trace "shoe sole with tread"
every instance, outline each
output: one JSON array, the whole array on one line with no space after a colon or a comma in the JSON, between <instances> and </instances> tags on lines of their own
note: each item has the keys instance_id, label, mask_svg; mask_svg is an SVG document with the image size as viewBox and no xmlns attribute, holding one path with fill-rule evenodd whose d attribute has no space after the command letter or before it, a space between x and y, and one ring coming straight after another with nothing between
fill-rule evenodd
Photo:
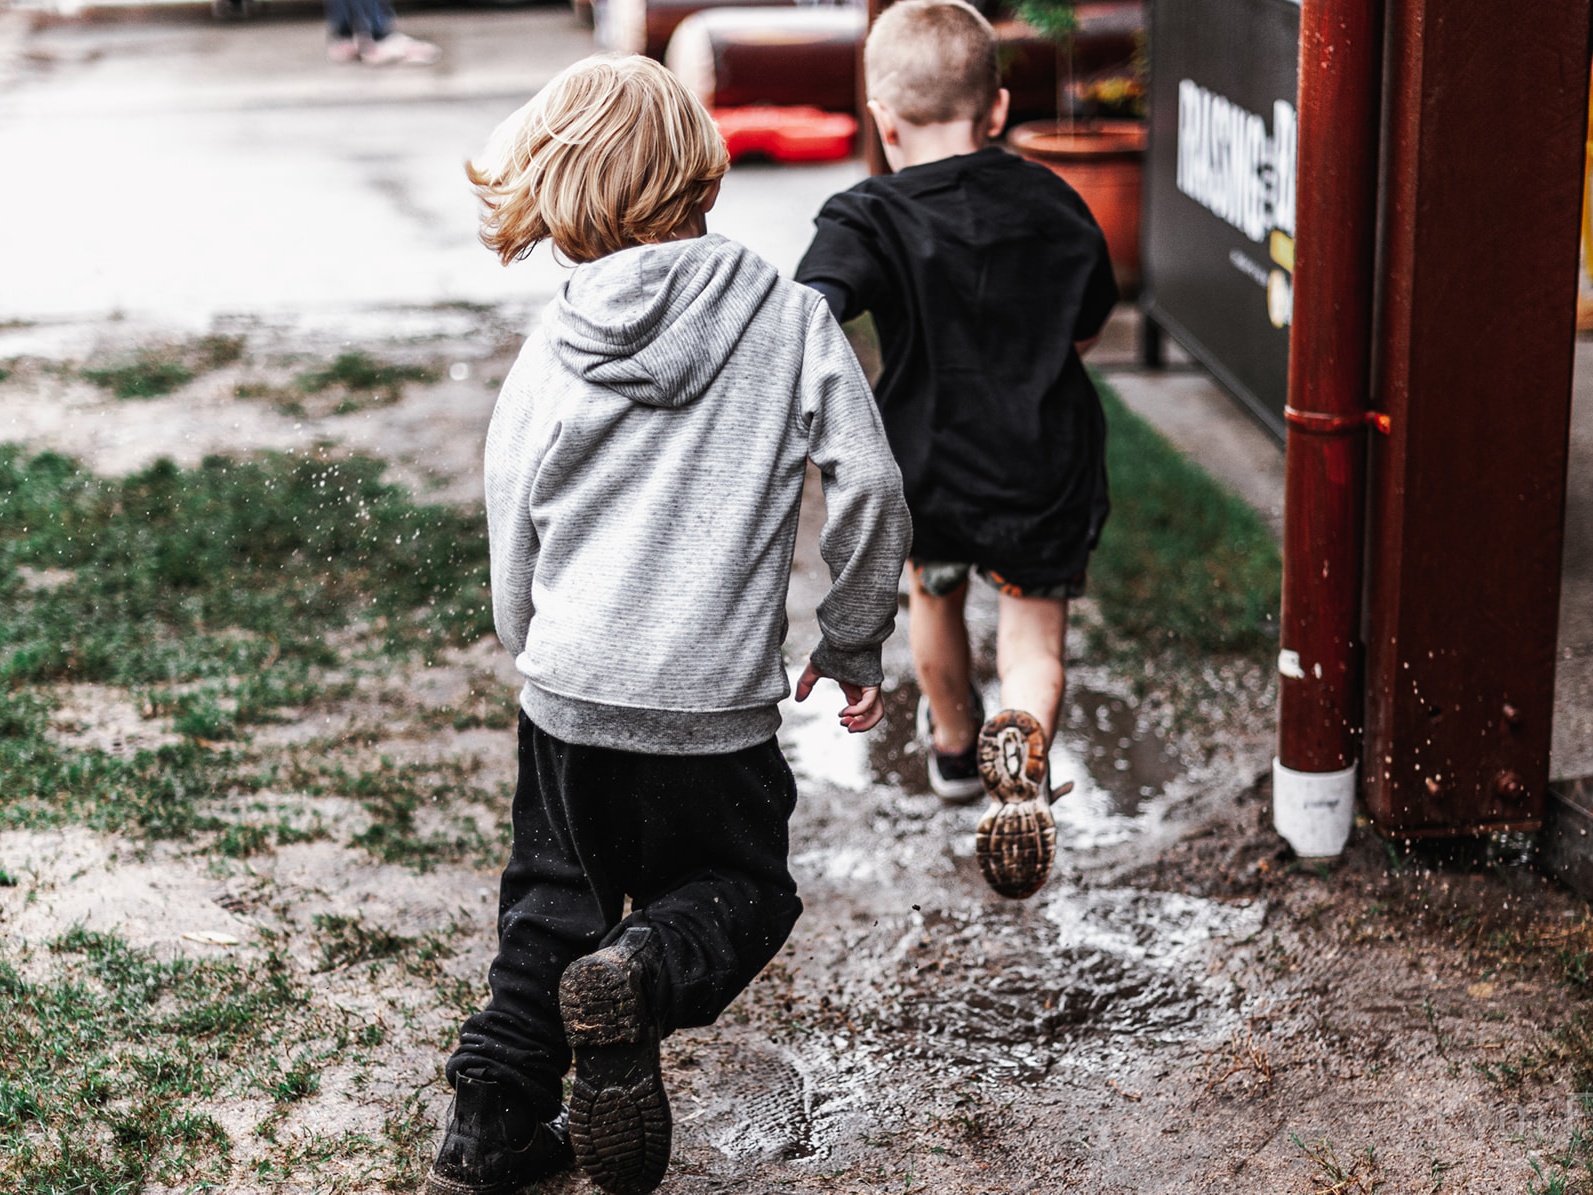
<instances>
[{"instance_id":1,"label":"shoe sole with tread","mask_svg":"<svg viewBox=\"0 0 1593 1195\"><path fill-rule=\"evenodd\" d=\"M1022 710L1002 710L982 726L977 744L981 779L992 801L976 830L975 853L982 874L998 895L1023 900L1038 891L1046 882L1055 858L1056 830L1050 804L1073 788L1071 781L1048 793L1045 739L1036 719Z\"/></svg>"},{"instance_id":2,"label":"shoe sole with tread","mask_svg":"<svg viewBox=\"0 0 1593 1195\"><path fill-rule=\"evenodd\" d=\"M603 950L572 963L561 980L559 992L561 1014L576 1066L569 1104L569 1132L577 1164L598 1187L612 1195L641 1195L658 1187L667 1171L672 1139L671 1116L661 1077L657 1031L651 1026L647 999L632 968Z\"/></svg>"}]
</instances>

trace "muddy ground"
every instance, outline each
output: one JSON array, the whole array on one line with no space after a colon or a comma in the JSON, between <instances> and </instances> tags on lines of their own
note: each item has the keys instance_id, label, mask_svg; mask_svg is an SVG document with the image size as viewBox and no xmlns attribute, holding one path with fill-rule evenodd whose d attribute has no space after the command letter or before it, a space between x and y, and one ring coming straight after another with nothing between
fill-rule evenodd
<instances>
[{"instance_id":1,"label":"muddy ground","mask_svg":"<svg viewBox=\"0 0 1593 1195\"><path fill-rule=\"evenodd\" d=\"M1358 831L1346 859L1332 869L1297 865L1271 831L1267 804L1273 691L1259 662L1083 658L1091 602L1076 606L1068 711L1052 770L1078 787L1058 808L1061 849L1054 879L1029 902L1003 902L984 887L971 856L977 810L943 808L929 793L911 725L916 698L902 625L887 650L889 722L864 741L838 731L835 692L787 709L782 739L801 784L792 855L806 910L788 946L716 1026L665 1043L677 1154L665 1191L1206 1192L1473 1192L1589 1190L1580 1101L1593 1061L1587 1006L1593 934L1584 906L1530 869L1527 843L1503 841L1441 856ZM224 821L318 826L318 833L238 857L195 842L149 844L74 828L0 833L5 959L41 983L62 963L46 945L77 925L164 957L282 959L317 1017L359 1043L314 1053L316 1078L291 1091L256 1080L205 1107L231 1143L207 1190L414 1190L448 1098L440 1070L459 1017L483 998L513 755L513 665L490 639L405 671L349 667L349 681L254 734L249 750L289 762L275 788L212 802ZM60 356L24 358L0 384L0 439L69 452L103 473L263 449L380 455L421 496L467 504L479 500L479 442L525 312L459 308L415 313L403 337L357 341L374 356L431 365L441 380L406 386L400 399L329 407L290 393L295 370L349 346L347 328L322 340L301 327L240 324L249 351L165 398L117 401L62 364L148 344L150 329L116 328L53 338ZM422 823L477 843L460 863L384 864L351 842L369 823L368 806L337 782L363 766L420 777ZM57 741L115 753L160 743L171 726L128 694L84 684L55 694ZM799 667L823 582L815 546L822 501L811 493L791 591L791 667ZM994 599L983 593L972 609L989 700ZM573 1176L546 1184L550 1193L588 1190ZM201 1189L190 1175L148 1191Z\"/></svg>"}]
</instances>

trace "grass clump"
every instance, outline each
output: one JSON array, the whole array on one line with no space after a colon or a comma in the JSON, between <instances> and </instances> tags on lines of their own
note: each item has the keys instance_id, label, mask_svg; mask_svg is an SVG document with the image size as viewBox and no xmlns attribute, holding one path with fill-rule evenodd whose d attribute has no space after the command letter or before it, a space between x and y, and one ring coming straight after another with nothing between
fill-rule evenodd
<instances>
[{"instance_id":1,"label":"grass clump","mask_svg":"<svg viewBox=\"0 0 1593 1195\"><path fill-rule=\"evenodd\" d=\"M346 660L332 638L398 659L431 658L446 645L475 641L491 629L485 534L479 513L415 504L404 491L380 481L382 463L365 458L329 462L274 455L245 461L214 457L191 470L164 461L123 479L98 478L65 457L0 445L0 826L53 825L71 821L153 837L183 837L224 827L203 811L206 800L256 783L246 771L247 725L272 719L275 710L311 703L326 687L317 677ZM168 718L182 742L128 755L62 747L51 737L49 684L86 682L130 688L142 698L146 716ZM224 845L234 858L266 848L266 840L240 830ZM48 587L29 586L25 575L48 569L70 579Z\"/></svg>"},{"instance_id":2,"label":"grass clump","mask_svg":"<svg viewBox=\"0 0 1593 1195\"><path fill-rule=\"evenodd\" d=\"M124 479L97 479L66 458L48 452L29 459L15 446L0 446L0 631L0 685L73 680L138 686L253 674L276 663L322 665L336 660L326 636L360 622L378 631L382 646L396 654L479 638L490 630L485 534L478 513L414 504L400 488L381 482L382 463L365 457L331 462L274 455L245 461L213 456L192 470L163 461ZM68 570L73 579L51 589L27 589L18 577L19 566ZM193 718L216 718L216 712L193 709Z\"/></svg>"},{"instance_id":3,"label":"grass clump","mask_svg":"<svg viewBox=\"0 0 1593 1195\"><path fill-rule=\"evenodd\" d=\"M245 345L242 337L211 335L199 339L190 344L140 350L130 359L101 367L81 369L80 377L122 399L153 398L171 393L203 374L236 362L242 357Z\"/></svg>"},{"instance_id":4,"label":"grass clump","mask_svg":"<svg viewBox=\"0 0 1593 1195\"><path fill-rule=\"evenodd\" d=\"M1262 518L1176 450L1097 378L1108 421L1107 460L1114 509L1090 565L1091 590L1099 599L1103 619L1112 631L1144 649L1167 648L1187 654L1254 653L1276 642L1282 556Z\"/></svg>"},{"instance_id":5,"label":"grass clump","mask_svg":"<svg viewBox=\"0 0 1593 1195\"><path fill-rule=\"evenodd\" d=\"M416 939L367 925L362 918L331 914L318 914L312 919L319 941L320 960L318 970L329 971L352 964L401 956L415 945Z\"/></svg>"},{"instance_id":6,"label":"grass clump","mask_svg":"<svg viewBox=\"0 0 1593 1195\"><path fill-rule=\"evenodd\" d=\"M375 767L353 772L339 764L296 759L283 777L295 789L312 796L335 794L359 801L370 819L368 826L351 837L349 845L361 848L381 862L404 866L423 873L440 863L469 861L479 866L500 865L509 841L510 827L499 820L494 833L488 835L468 809L500 811L508 802L471 782L473 764L456 760L434 763L396 763L384 756ZM445 821L440 808L452 810Z\"/></svg>"},{"instance_id":7,"label":"grass clump","mask_svg":"<svg viewBox=\"0 0 1593 1195\"><path fill-rule=\"evenodd\" d=\"M172 393L194 379L195 374L182 362L152 351L142 351L129 361L98 368L84 368L80 375L87 381L110 392L119 399L152 398Z\"/></svg>"},{"instance_id":8,"label":"grass clump","mask_svg":"<svg viewBox=\"0 0 1593 1195\"><path fill-rule=\"evenodd\" d=\"M430 1125L419 1092L386 1106L385 1119L366 1132L321 1133L303 1125L277 1138L294 1110L320 1096L328 1067L354 1067L360 1085L387 1034L386 1021L316 1001L286 955L274 948L257 960L159 958L116 937L77 926L28 959L39 978L24 978L14 958L0 957L0 1190L17 1195L132 1195L148 1189L203 1191L272 1189L345 1190L351 1159L375 1189L413 1189ZM235 1140L209 1110L263 1097L270 1103L247 1137ZM427 960L445 954L428 939L403 940L413 960Z\"/></svg>"},{"instance_id":9,"label":"grass clump","mask_svg":"<svg viewBox=\"0 0 1593 1195\"><path fill-rule=\"evenodd\" d=\"M0 961L0 1188L23 1195L50 1195L66 1191L137 1192L154 1183L191 1189L226 1179L233 1145L223 1128L202 1110L206 1101L240 1092L255 1055L269 1043L320 1032L299 1022L308 996L276 954L259 963L162 961L111 936L77 927L50 943L53 976L37 982L24 980L10 963Z\"/></svg>"},{"instance_id":10,"label":"grass clump","mask_svg":"<svg viewBox=\"0 0 1593 1195\"><path fill-rule=\"evenodd\" d=\"M437 380L438 373L430 367L383 362L361 351L341 353L328 367L302 372L296 379L296 385L306 395L320 394L327 391L337 391L345 396L332 410L332 414L347 414L371 406L390 405L400 400L405 384L411 382L429 383Z\"/></svg>"}]
</instances>

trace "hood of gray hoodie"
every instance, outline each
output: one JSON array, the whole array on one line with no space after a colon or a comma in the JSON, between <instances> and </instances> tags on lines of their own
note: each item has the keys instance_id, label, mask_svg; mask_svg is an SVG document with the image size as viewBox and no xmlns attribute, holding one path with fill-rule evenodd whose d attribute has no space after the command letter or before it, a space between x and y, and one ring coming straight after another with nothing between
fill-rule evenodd
<instances>
[{"instance_id":1,"label":"hood of gray hoodie","mask_svg":"<svg viewBox=\"0 0 1593 1195\"><path fill-rule=\"evenodd\" d=\"M555 356L569 370L587 382L613 390L635 402L656 407L681 407L698 399L716 377L778 279L773 268L752 252L722 236L712 235L624 250L578 266L549 308L543 327Z\"/></svg>"}]
</instances>

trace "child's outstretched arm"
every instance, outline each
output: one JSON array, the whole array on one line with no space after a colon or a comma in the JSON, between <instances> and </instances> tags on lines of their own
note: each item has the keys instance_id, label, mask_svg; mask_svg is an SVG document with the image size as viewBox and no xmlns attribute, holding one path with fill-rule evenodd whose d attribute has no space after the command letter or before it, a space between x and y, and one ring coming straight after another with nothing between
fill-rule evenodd
<instances>
[{"instance_id":1,"label":"child's outstretched arm","mask_svg":"<svg viewBox=\"0 0 1593 1195\"><path fill-rule=\"evenodd\" d=\"M878 685L860 686L843 681L837 681L849 703L840 711L840 720L849 732L860 733L873 728L883 717L883 705L879 697L880 690ZM810 659L796 685L795 698L798 702L804 701L823 675L815 666Z\"/></svg>"},{"instance_id":2,"label":"child's outstretched arm","mask_svg":"<svg viewBox=\"0 0 1593 1195\"><path fill-rule=\"evenodd\" d=\"M827 676L839 682L849 702L840 719L854 733L872 728L880 719L881 647L895 625L898 583L911 539L910 520L902 494L900 473L890 451L871 391L851 349L828 310L815 296L808 325L801 388L801 412L808 432L808 456L821 473L827 514L819 545L833 584L817 610L821 638L797 687L797 699L804 699L819 677Z\"/></svg>"},{"instance_id":3,"label":"child's outstretched arm","mask_svg":"<svg viewBox=\"0 0 1593 1195\"><path fill-rule=\"evenodd\" d=\"M850 191L830 197L816 218L814 238L796 269L795 279L822 294L838 324L873 308L886 290L891 273L882 260L877 231L869 211L868 200Z\"/></svg>"}]
</instances>

